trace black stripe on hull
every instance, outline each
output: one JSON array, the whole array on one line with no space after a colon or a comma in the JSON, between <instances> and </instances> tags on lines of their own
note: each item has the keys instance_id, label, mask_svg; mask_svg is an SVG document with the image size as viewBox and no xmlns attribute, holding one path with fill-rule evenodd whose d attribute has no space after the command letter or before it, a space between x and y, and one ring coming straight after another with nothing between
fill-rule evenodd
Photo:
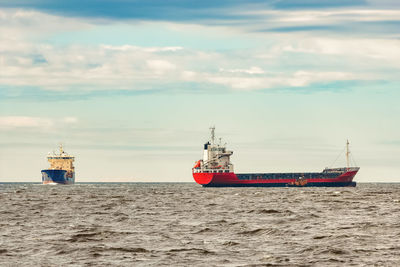
<instances>
[{"instance_id":1,"label":"black stripe on hull","mask_svg":"<svg viewBox=\"0 0 400 267\"><path fill-rule=\"evenodd\" d=\"M306 183L308 184L302 186L292 185L285 183L267 183L247 184L211 184L203 185L203 187L354 187L356 186L356 182L328 182L324 183Z\"/></svg>"}]
</instances>

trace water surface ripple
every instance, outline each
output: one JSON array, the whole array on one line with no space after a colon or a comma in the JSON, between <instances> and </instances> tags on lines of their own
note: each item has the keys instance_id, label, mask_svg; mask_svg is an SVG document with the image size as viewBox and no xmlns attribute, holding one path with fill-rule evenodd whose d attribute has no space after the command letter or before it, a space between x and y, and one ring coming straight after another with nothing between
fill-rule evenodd
<instances>
[{"instance_id":1,"label":"water surface ripple","mask_svg":"<svg viewBox=\"0 0 400 267\"><path fill-rule=\"evenodd\" d=\"M0 266L146 266L150 265L163 266L321 266L355 265L400 266L400 184L361 184L355 188L203 188L195 184L78 184L71 186L47 186L36 184L0 184Z\"/></svg>"}]
</instances>

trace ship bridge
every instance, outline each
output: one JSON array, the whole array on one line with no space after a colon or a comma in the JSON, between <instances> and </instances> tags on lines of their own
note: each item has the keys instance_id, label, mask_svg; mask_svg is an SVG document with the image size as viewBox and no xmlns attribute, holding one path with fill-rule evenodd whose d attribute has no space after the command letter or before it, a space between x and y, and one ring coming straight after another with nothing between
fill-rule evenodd
<instances>
[{"instance_id":1,"label":"ship bridge","mask_svg":"<svg viewBox=\"0 0 400 267\"><path fill-rule=\"evenodd\" d=\"M233 165L230 161L230 157L234 152L226 149L226 144L222 144L221 137L217 143L215 140L215 127L210 127L211 135L210 139L204 146L203 159L198 161L193 169L193 172L198 173L202 172L207 173L218 173L233 172Z\"/></svg>"},{"instance_id":2,"label":"ship bridge","mask_svg":"<svg viewBox=\"0 0 400 267\"><path fill-rule=\"evenodd\" d=\"M62 144L60 144L59 150L60 150L59 154L56 154L53 150L53 153L48 155L47 159L50 164L50 169L61 170L66 170L69 176L73 175L74 171L74 167L73 164L75 157L71 155L70 155L64 151Z\"/></svg>"}]
</instances>

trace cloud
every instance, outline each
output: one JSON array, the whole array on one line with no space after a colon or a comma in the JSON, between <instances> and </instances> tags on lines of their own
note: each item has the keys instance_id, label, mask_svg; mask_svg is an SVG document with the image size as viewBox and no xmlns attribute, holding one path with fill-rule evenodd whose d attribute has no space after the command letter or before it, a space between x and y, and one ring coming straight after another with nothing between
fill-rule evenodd
<instances>
[{"instance_id":1,"label":"cloud","mask_svg":"<svg viewBox=\"0 0 400 267\"><path fill-rule=\"evenodd\" d=\"M60 119L56 119L41 117L19 116L0 116L0 129L6 130L19 129L39 129L48 130L54 128L54 126L61 127L65 124L74 124L78 122L78 119L74 117L65 117Z\"/></svg>"},{"instance_id":2,"label":"cloud","mask_svg":"<svg viewBox=\"0 0 400 267\"><path fill-rule=\"evenodd\" d=\"M61 51L52 45L37 46L32 50L3 54L0 59L0 66L2 70L0 77L0 85L4 87L36 87L42 90L58 92L73 91L77 92L90 91L130 90L135 91L152 90L160 88L165 91L169 90L170 86L193 82L206 90L209 84L220 85L224 88L239 90L256 90L273 88L306 86L321 82L380 79L384 78L397 79L394 70L399 67L400 57L399 41L391 40L341 40L318 38L305 38L303 39L288 39L263 51L259 50L232 54L228 53L204 52L182 49L128 47L98 46L89 47L81 46L66 47ZM391 72L381 72L381 66L395 68ZM318 54L320 59L311 65L306 61L312 61ZM291 61L280 60L290 53ZM376 65L365 65L365 59ZM343 58L343 62L338 62L337 57ZM164 54L159 51L170 51ZM329 67L324 71L327 63Z\"/></svg>"},{"instance_id":3,"label":"cloud","mask_svg":"<svg viewBox=\"0 0 400 267\"><path fill-rule=\"evenodd\" d=\"M313 8L303 9L276 10L267 8L265 9L244 10L239 13L250 18L251 23L248 24L248 30L259 31L264 33L269 32L294 32L298 31L307 32L311 34L315 31L319 31L334 36L354 36L356 35L365 37L366 34L372 34L376 36L385 36L393 38L393 34L398 34L397 28L400 23L400 13L399 6L392 9L385 9L377 7L351 8L317 9Z\"/></svg>"},{"instance_id":4,"label":"cloud","mask_svg":"<svg viewBox=\"0 0 400 267\"><path fill-rule=\"evenodd\" d=\"M247 1L243 0L197 1L175 0L175 1L154 0L150 1L144 0L133 1L117 0L111 1L103 0L99 1L93 0L88 0L84 2L76 0L64 1L40 0L17 0L13 1L0 1L0 7L32 9L44 12L65 16L97 18L122 19L155 20L188 21L206 19L214 19L229 18L229 14L220 11L224 9L238 8L249 5L267 5L261 0L253 0Z\"/></svg>"},{"instance_id":5,"label":"cloud","mask_svg":"<svg viewBox=\"0 0 400 267\"><path fill-rule=\"evenodd\" d=\"M166 73L167 72L176 70L177 67L173 64L165 60L147 60L146 63L148 68L156 74L158 75L162 75Z\"/></svg>"},{"instance_id":6,"label":"cloud","mask_svg":"<svg viewBox=\"0 0 400 267\"><path fill-rule=\"evenodd\" d=\"M186 24L230 26L239 31L255 32L276 31L282 32L295 31L308 31L323 30L328 32L352 34L370 32L379 35L387 32L383 22L392 21L399 21L399 3L392 1L387 1L379 6L376 1L355 0L321 1L310 0L306 1L288 0L268 1L254 0L246 1L242 0L202 1L165 1L161 0L149 1L141 0L132 2L123 0L109 1L88 1L84 3L74 0L61 3L48 0L17 1L0 1L0 7L18 11L10 17L4 12L0 14L0 22L14 27L18 25L29 29L31 25L36 25L42 21L38 13L47 14L41 31L31 31L30 35L39 35L56 31L67 31L74 28L90 28L97 24L112 24L118 21L138 23L147 22L170 22L178 24ZM63 16L69 22L61 24L57 23L57 16ZM374 25L365 25L364 22L374 22ZM390 30L394 31L396 27Z\"/></svg>"},{"instance_id":7,"label":"cloud","mask_svg":"<svg viewBox=\"0 0 400 267\"><path fill-rule=\"evenodd\" d=\"M363 38L355 39L351 39L315 38L308 38L310 39L305 39L298 42L283 46L282 50L285 51L331 55L350 56L355 56L373 59L389 61L395 65L399 66L400 58L400 40L367 39Z\"/></svg>"},{"instance_id":8,"label":"cloud","mask_svg":"<svg viewBox=\"0 0 400 267\"><path fill-rule=\"evenodd\" d=\"M6 9L2 10L0 8L0 34L2 41L0 44L0 51L6 48L10 50L24 48L17 41L22 39L26 40L28 39L37 40L45 36L48 36L55 33L77 30L90 29L94 25L83 20L73 19L75 18L62 17L35 11L21 9L13 10ZM7 43L4 43L5 39L14 44L13 47Z\"/></svg>"},{"instance_id":9,"label":"cloud","mask_svg":"<svg viewBox=\"0 0 400 267\"><path fill-rule=\"evenodd\" d=\"M79 120L75 117L64 117L63 120L66 124L76 124L78 121Z\"/></svg>"},{"instance_id":10,"label":"cloud","mask_svg":"<svg viewBox=\"0 0 400 267\"><path fill-rule=\"evenodd\" d=\"M116 0L88 0L83 2L76 0L64 1L42 0L15 0L11 1L3 0L0 3L0 7L9 8L16 8L31 9L52 14L64 16L92 18L104 18L121 20L125 20L129 19L134 20L173 21L178 22L197 21L248 20L249 16L239 15L234 11L243 10L258 10L263 9L286 10L300 9L347 8L351 6L355 6L359 7L368 6L368 2L364 0L338 0L334 1L320 0L280 0L274 1L252 0L221 0L217 1L207 0L202 1L178 0L171 1L159 0L138 0L134 1ZM389 3L390 7L397 3Z\"/></svg>"},{"instance_id":11,"label":"cloud","mask_svg":"<svg viewBox=\"0 0 400 267\"><path fill-rule=\"evenodd\" d=\"M273 2L273 6L276 8L281 9L294 9L317 8L327 8L338 7L359 6L363 6L367 5L368 2L364 0L338 0L334 1L324 0L278 0Z\"/></svg>"},{"instance_id":12,"label":"cloud","mask_svg":"<svg viewBox=\"0 0 400 267\"><path fill-rule=\"evenodd\" d=\"M214 91L215 89L252 90L307 86L323 82L325 83L343 81L399 80L398 71L400 59L400 41L395 39L350 37L316 36L310 33L271 33L267 36L261 32L243 33L244 28L216 27L167 23L168 27L177 31L180 35L190 32L199 32L204 34L204 42L213 42L218 37L225 35L233 38L232 42L246 38L251 43L257 43L253 49L214 50L201 50L185 47L179 44L163 46L141 46L131 43L114 45L101 43L87 44L77 43L73 40L61 46L45 41L43 28L48 30L47 35L51 36L60 27L61 31L79 31L79 27L91 29L99 26L93 22L56 16L30 11L6 10L0 12L0 20L5 23L0 25L0 37L0 85L3 89L1 96L12 95L18 97L18 91L25 95L30 89L62 94L73 92L78 95L85 95L85 92L119 91L154 92L167 91L178 88ZM343 16L352 17L355 13L380 19L387 15L395 17L399 11L365 11L350 10L346 11L329 10L319 11L260 11L255 15L260 16L265 13L275 25L297 24L302 21L313 23ZM44 39L34 40L30 37L29 32L39 33ZM152 28L165 29L156 23L152 23ZM148 37L151 33L146 32L142 37ZM141 26L148 25L142 21Z\"/></svg>"},{"instance_id":13,"label":"cloud","mask_svg":"<svg viewBox=\"0 0 400 267\"><path fill-rule=\"evenodd\" d=\"M238 73L256 74L261 74L266 73L261 68L253 66L254 67L252 67L248 69L220 69L221 72Z\"/></svg>"},{"instance_id":14,"label":"cloud","mask_svg":"<svg viewBox=\"0 0 400 267\"><path fill-rule=\"evenodd\" d=\"M322 83L320 82L328 83L334 81L356 80L361 78L351 73L339 72L320 72L298 71L297 72L284 74L278 73L266 76L256 76L254 77L221 75L207 76L203 78L212 83L221 84L236 90L255 90L276 88L285 87L301 87L308 86L314 83Z\"/></svg>"},{"instance_id":15,"label":"cloud","mask_svg":"<svg viewBox=\"0 0 400 267\"><path fill-rule=\"evenodd\" d=\"M109 45L101 45L101 47L109 50L122 51L143 51L151 53L164 52L176 52L184 49L184 48L179 46L163 47L143 47L128 45L117 46Z\"/></svg>"},{"instance_id":16,"label":"cloud","mask_svg":"<svg viewBox=\"0 0 400 267\"><path fill-rule=\"evenodd\" d=\"M53 122L51 119L45 118L36 117L18 116L2 116L4 117L0 117L0 128L3 129L27 128L48 128L53 126Z\"/></svg>"},{"instance_id":17,"label":"cloud","mask_svg":"<svg viewBox=\"0 0 400 267\"><path fill-rule=\"evenodd\" d=\"M90 47L80 46L65 47L63 51L52 45L28 45L16 51L0 54L0 67L2 71L0 75L0 85L7 86L33 86L48 90L58 91L73 90L79 88L89 90L123 89L141 90L147 88L146 84L152 79L174 72L177 68L175 64L171 62L172 55L161 55L157 53L168 51L170 53L178 52L182 49L166 47L156 48L123 47L99 46Z\"/></svg>"}]
</instances>

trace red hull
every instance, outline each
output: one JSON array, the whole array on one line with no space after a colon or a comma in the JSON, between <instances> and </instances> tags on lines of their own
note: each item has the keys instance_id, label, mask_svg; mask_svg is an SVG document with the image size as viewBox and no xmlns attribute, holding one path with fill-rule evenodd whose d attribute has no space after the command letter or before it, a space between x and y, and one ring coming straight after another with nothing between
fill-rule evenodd
<instances>
[{"instance_id":1,"label":"red hull","mask_svg":"<svg viewBox=\"0 0 400 267\"><path fill-rule=\"evenodd\" d=\"M270 179L266 180L264 179L242 180L238 178L236 174L232 172L228 173L193 173L194 180L199 184L205 186L272 186L270 187L277 186L355 186L355 182L351 182L358 171L358 170L353 171L348 171L338 175L337 177L331 178L312 178L306 179L306 183L302 185L296 185L296 179Z\"/></svg>"}]
</instances>

